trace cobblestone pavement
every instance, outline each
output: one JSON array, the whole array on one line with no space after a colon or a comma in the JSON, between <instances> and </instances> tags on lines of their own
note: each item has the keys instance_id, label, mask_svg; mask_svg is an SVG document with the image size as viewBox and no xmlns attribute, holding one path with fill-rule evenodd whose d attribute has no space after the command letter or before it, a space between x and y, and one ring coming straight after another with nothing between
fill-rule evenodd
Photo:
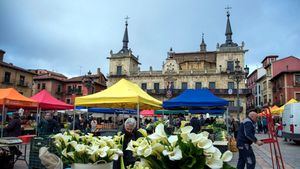
<instances>
[{"instance_id":1,"label":"cobblestone pavement","mask_svg":"<svg viewBox=\"0 0 300 169\"><path fill-rule=\"evenodd\" d=\"M285 169L300 169L300 145L297 145L293 142L287 142L282 139L283 138L278 138L281 151L282 155L284 161ZM252 146L256 156L256 169L272 169L272 163L270 149L269 144L267 144L260 146L254 145ZM236 166L238 159L238 153L234 153L234 155L233 159L230 163L231 165ZM267 135L263 134L256 134L257 138L260 139L267 138Z\"/></svg>"}]
</instances>

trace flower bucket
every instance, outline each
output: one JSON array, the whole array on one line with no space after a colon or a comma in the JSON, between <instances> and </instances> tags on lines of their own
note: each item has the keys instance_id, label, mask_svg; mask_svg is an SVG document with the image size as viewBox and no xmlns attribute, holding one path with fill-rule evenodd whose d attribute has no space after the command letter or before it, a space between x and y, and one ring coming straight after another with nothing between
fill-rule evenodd
<instances>
[{"instance_id":1,"label":"flower bucket","mask_svg":"<svg viewBox=\"0 0 300 169\"><path fill-rule=\"evenodd\" d=\"M112 169L113 167L113 162L109 162L111 163L96 164L85 164L75 163L71 165L71 168L74 169Z\"/></svg>"}]
</instances>

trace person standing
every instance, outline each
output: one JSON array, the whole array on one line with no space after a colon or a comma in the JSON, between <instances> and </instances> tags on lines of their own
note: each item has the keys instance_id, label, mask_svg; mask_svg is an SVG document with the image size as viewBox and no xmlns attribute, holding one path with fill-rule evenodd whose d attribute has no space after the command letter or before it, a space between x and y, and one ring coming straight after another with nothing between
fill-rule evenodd
<instances>
[{"instance_id":1,"label":"person standing","mask_svg":"<svg viewBox=\"0 0 300 169\"><path fill-rule=\"evenodd\" d=\"M13 113L13 118L8 124L5 129L6 133L7 131L7 136L10 137L17 137L21 135L21 122L20 117L18 112L14 112L16 113ZM9 148L11 153L15 155L17 155L17 157L22 155L22 153L16 146L12 146L10 147Z\"/></svg>"},{"instance_id":2,"label":"person standing","mask_svg":"<svg viewBox=\"0 0 300 169\"><path fill-rule=\"evenodd\" d=\"M122 143L123 158L125 167L130 165L134 165L136 159L133 155L132 151L128 150L126 150L127 147L129 142L132 140L136 140L140 137L142 137L142 135L136 128L136 120L133 118L129 118L125 121L124 126L122 131L122 135L123 134L121 143ZM120 169L121 167L121 161L120 159L116 161L114 161L113 169Z\"/></svg>"},{"instance_id":3,"label":"person standing","mask_svg":"<svg viewBox=\"0 0 300 169\"><path fill-rule=\"evenodd\" d=\"M195 116L191 118L190 123L190 124L193 128L194 129L190 132L197 133L199 132L201 127L200 120L196 117Z\"/></svg>"},{"instance_id":4,"label":"person standing","mask_svg":"<svg viewBox=\"0 0 300 169\"><path fill-rule=\"evenodd\" d=\"M234 118L232 118L232 131L236 140L237 137L239 128L239 124L237 120Z\"/></svg>"},{"instance_id":5,"label":"person standing","mask_svg":"<svg viewBox=\"0 0 300 169\"><path fill-rule=\"evenodd\" d=\"M39 136L46 135L54 134L59 132L60 131L60 127L57 121L53 119L53 117L51 113L49 112L47 112L45 116L38 125L37 128L38 126L38 132Z\"/></svg>"},{"instance_id":6,"label":"person standing","mask_svg":"<svg viewBox=\"0 0 300 169\"><path fill-rule=\"evenodd\" d=\"M91 132L94 133L96 131L97 127L97 121L95 117L94 116L91 122Z\"/></svg>"},{"instance_id":7,"label":"person standing","mask_svg":"<svg viewBox=\"0 0 300 169\"><path fill-rule=\"evenodd\" d=\"M264 117L263 116L262 121L263 131L265 135L268 131L268 128L267 119L268 118Z\"/></svg>"},{"instance_id":8,"label":"person standing","mask_svg":"<svg viewBox=\"0 0 300 169\"><path fill-rule=\"evenodd\" d=\"M259 140L255 137L255 127L257 120L258 113L257 115L257 113L252 111L253 112L250 112L247 118L241 123L238 131L237 140L237 145L239 152L239 157L237 165L237 169L244 169L245 165L247 166L247 169L253 169L255 168L256 160L251 144L254 143L260 146L263 145L263 142Z\"/></svg>"}]
</instances>

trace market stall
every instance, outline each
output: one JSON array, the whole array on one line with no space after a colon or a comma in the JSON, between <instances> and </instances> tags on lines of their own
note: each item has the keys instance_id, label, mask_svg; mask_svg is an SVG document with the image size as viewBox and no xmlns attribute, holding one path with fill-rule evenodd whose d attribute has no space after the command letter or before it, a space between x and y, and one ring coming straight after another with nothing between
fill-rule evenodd
<instances>
[{"instance_id":1,"label":"market stall","mask_svg":"<svg viewBox=\"0 0 300 169\"><path fill-rule=\"evenodd\" d=\"M155 110L157 109L161 109L162 102L150 96L137 85L125 79L121 79L121 80L112 86L100 92L93 94L85 96L75 98L75 106L98 107L107 108L136 109L139 117L140 116L140 110L151 109ZM138 126L139 124L139 118L138 119Z\"/></svg>"},{"instance_id":2,"label":"market stall","mask_svg":"<svg viewBox=\"0 0 300 169\"><path fill-rule=\"evenodd\" d=\"M284 110L284 107L288 104L295 103L299 102L295 99L290 99L289 101L280 107L276 109L272 110L271 111L272 115L277 115L281 114Z\"/></svg>"},{"instance_id":3,"label":"market stall","mask_svg":"<svg viewBox=\"0 0 300 169\"><path fill-rule=\"evenodd\" d=\"M0 89L0 104L2 107L2 122L1 133L1 137L3 137L3 133L5 117L6 113L6 108L10 108L14 109L19 108L24 108L33 109L38 107L38 103L34 100L26 97L22 95L17 91L13 88L8 88L4 89Z\"/></svg>"}]
</instances>

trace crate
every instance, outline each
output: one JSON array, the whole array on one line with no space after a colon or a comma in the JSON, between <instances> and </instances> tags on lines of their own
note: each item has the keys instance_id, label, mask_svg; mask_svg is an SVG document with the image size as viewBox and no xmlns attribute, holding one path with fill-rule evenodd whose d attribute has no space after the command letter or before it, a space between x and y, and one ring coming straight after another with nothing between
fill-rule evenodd
<instances>
[{"instance_id":1,"label":"crate","mask_svg":"<svg viewBox=\"0 0 300 169\"><path fill-rule=\"evenodd\" d=\"M48 151L52 153L57 154L57 152L53 144L53 139L48 137L34 137L31 141L30 151L29 160L29 169L45 169L45 167L41 164L41 160L39 158L39 149L42 147L49 147L48 150Z\"/></svg>"},{"instance_id":2,"label":"crate","mask_svg":"<svg viewBox=\"0 0 300 169\"><path fill-rule=\"evenodd\" d=\"M1 168L4 169L13 169L14 167L14 155L12 154L10 154L10 152L4 149L0 149L0 160Z\"/></svg>"}]
</instances>

